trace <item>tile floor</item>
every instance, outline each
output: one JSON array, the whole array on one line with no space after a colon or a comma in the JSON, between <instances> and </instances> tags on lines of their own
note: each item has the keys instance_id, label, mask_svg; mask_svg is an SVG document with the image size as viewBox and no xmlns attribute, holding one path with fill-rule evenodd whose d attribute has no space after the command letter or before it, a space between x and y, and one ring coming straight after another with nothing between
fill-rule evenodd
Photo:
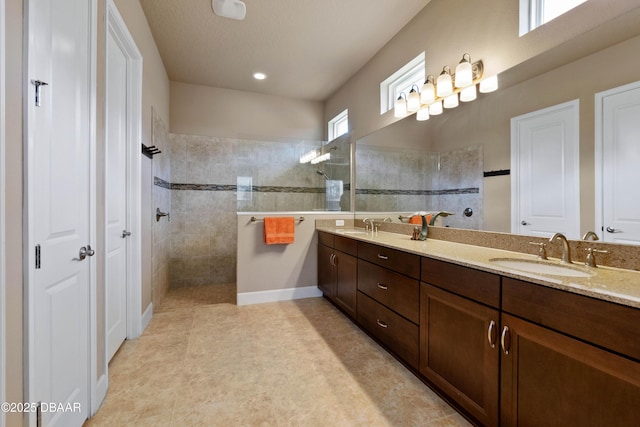
<instances>
[{"instance_id":1,"label":"tile floor","mask_svg":"<svg viewBox=\"0 0 640 427\"><path fill-rule=\"evenodd\" d=\"M235 287L231 285L172 289L154 315L150 325L139 339L125 342L110 364L110 388L103 406L85 426L367 426L469 426L466 421L322 297L239 307L235 305Z\"/></svg>"}]
</instances>

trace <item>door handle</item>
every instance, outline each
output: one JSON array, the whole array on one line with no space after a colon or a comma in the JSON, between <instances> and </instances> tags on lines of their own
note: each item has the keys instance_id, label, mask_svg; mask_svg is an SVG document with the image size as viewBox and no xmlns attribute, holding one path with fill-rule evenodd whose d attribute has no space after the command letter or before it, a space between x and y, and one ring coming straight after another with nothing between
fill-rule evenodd
<instances>
[{"instance_id":1,"label":"door handle","mask_svg":"<svg viewBox=\"0 0 640 427\"><path fill-rule=\"evenodd\" d=\"M521 225L523 226L527 226L531 224L529 223L524 220L522 222L521 220Z\"/></svg>"},{"instance_id":2,"label":"door handle","mask_svg":"<svg viewBox=\"0 0 640 427\"><path fill-rule=\"evenodd\" d=\"M491 320L487 331L487 338L491 348L495 348L496 344L497 335L496 332L496 322L493 320Z\"/></svg>"},{"instance_id":3,"label":"door handle","mask_svg":"<svg viewBox=\"0 0 640 427\"><path fill-rule=\"evenodd\" d=\"M92 249L90 245L85 246L87 247L84 246L80 248L79 253L79 260L83 260L88 256L90 257L95 255L95 250Z\"/></svg>"},{"instance_id":4,"label":"door handle","mask_svg":"<svg viewBox=\"0 0 640 427\"><path fill-rule=\"evenodd\" d=\"M122 233L122 238L127 238L125 237L131 236L131 232L127 231L128 230L123 230Z\"/></svg>"},{"instance_id":5,"label":"door handle","mask_svg":"<svg viewBox=\"0 0 640 427\"><path fill-rule=\"evenodd\" d=\"M619 233L623 232L622 230L611 227L606 227L606 231L610 233Z\"/></svg>"}]
</instances>

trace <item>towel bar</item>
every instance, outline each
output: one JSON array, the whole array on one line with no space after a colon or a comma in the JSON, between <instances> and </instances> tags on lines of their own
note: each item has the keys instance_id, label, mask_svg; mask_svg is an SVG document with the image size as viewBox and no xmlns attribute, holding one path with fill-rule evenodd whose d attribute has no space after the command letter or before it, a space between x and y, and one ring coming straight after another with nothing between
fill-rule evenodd
<instances>
[{"instance_id":1,"label":"towel bar","mask_svg":"<svg viewBox=\"0 0 640 427\"><path fill-rule=\"evenodd\" d=\"M257 218L254 216L253 215L250 219L251 222L260 222L264 221L264 218ZM300 217L296 219L296 221L301 222L302 222L306 219L302 216L300 216Z\"/></svg>"}]
</instances>

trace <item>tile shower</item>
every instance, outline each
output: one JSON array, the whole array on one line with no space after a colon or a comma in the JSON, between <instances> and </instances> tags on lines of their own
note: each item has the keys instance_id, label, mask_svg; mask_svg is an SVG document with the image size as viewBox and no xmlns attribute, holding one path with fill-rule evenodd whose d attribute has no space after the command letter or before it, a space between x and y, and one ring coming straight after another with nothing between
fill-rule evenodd
<instances>
[{"instance_id":1,"label":"tile shower","mask_svg":"<svg viewBox=\"0 0 640 427\"><path fill-rule=\"evenodd\" d=\"M320 147L321 141L251 140L176 134L169 134L171 180L157 180L155 185L170 188L171 212L169 268L170 287L179 287L231 283L236 282L236 212L273 212L326 210L326 184L329 180L343 180L347 195L349 187L349 147L334 149L333 161L317 165L299 164L301 154Z\"/></svg>"},{"instance_id":2,"label":"tile shower","mask_svg":"<svg viewBox=\"0 0 640 427\"><path fill-rule=\"evenodd\" d=\"M448 211L456 214L443 220L443 224L457 228L482 229L483 152L481 146L473 146L450 151L438 152L366 145L357 145L355 161L356 175L356 186L355 207L357 212L393 212L406 213L424 210L429 211ZM468 217L462 213L469 207L474 213Z\"/></svg>"}]
</instances>

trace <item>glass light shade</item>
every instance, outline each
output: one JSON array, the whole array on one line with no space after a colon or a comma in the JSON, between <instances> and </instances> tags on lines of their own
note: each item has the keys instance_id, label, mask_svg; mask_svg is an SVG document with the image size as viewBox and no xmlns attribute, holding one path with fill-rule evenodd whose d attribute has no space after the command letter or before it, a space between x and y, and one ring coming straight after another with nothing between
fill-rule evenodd
<instances>
[{"instance_id":1,"label":"glass light shade","mask_svg":"<svg viewBox=\"0 0 640 427\"><path fill-rule=\"evenodd\" d=\"M407 114L407 103L405 99L400 96L395 102L394 112L394 116L397 118L405 117Z\"/></svg>"},{"instance_id":2,"label":"glass light shade","mask_svg":"<svg viewBox=\"0 0 640 427\"><path fill-rule=\"evenodd\" d=\"M442 114L443 110L442 101L438 101L428 106L429 110L429 114L432 115L437 115Z\"/></svg>"},{"instance_id":3,"label":"glass light shade","mask_svg":"<svg viewBox=\"0 0 640 427\"><path fill-rule=\"evenodd\" d=\"M443 98L451 94L453 90L452 79L447 67L446 67L440 75L437 80L436 87L436 92L437 96Z\"/></svg>"},{"instance_id":4,"label":"glass light shade","mask_svg":"<svg viewBox=\"0 0 640 427\"><path fill-rule=\"evenodd\" d=\"M482 93L488 93L497 90L498 86L498 82L497 75L496 75L489 77L481 81L479 87L479 91Z\"/></svg>"},{"instance_id":5,"label":"glass light shade","mask_svg":"<svg viewBox=\"0 0 640 427\"><path fill-rule=\"evenodd\" d=\"M410 112L415 112L419 110L420 106L420 94L416 91L412 88L407 98L407 110Z\"/></svg>"},{"instance_id":6,"label":"glass light shade","mask_svg":"<svg viewBox=\"0 0 640 427\"><path fill-rule=\"evenodd\" d=\"M429 107L425 106L423 107L417 111L416 115L416 119L419 121L425 121L429 119L430 118L429 111Z\"/></svg>"},{"instance_id":7,"label":"glass light shade","mask_svg":"<svg viewBox=\"0 0 640 427\"><path fill-rule=\"evenodd\" d=\"M426 82L422 87L420 95L420 100L422 104L429 104L435 101L435 87L433 83L431 82Z\"/></svg>"},{"instance_id":8,"label":"glass light shade","mask_svg":"<svg viewBox=\"0 0 640 427\"><path fill-rule=\"evenodd\" d=\"M470 62L470 58L466 53L462 60L456 68L455 75L455 86L461 88L469 86L473 83L473 79L472 66ZM469 60L466 59L469 58Z\"/></svg>"},{"instance_id":9,"label":"glass light shade","mask_svg":"<svg viewBox=\"0 0 640 427\"><path fill-rule=\"evenodd\" d=\"M444 108L454 108L458 106L459 105L457 93L445 97L444 102Z\"/></svg>"},{"instance_id":10,"label":"glass light shade","mask_svg":"<svg viewBox=\"0 0 640 427\"><path fill-rule=\"evenodd\" d=\"M463 89L460 93L460 101L465 102L469 102L475 100L477 97L476 85L473 85Z\"/></svg>"}]
</instances>

